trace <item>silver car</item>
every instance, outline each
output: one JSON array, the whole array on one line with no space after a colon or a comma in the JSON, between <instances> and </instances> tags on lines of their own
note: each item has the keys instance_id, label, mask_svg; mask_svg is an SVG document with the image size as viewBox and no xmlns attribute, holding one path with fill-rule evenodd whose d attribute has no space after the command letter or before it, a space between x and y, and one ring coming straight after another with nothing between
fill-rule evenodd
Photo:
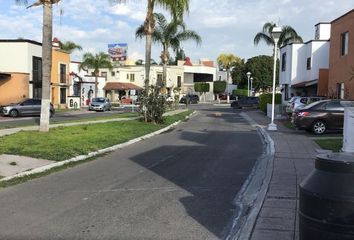
<instances>
[{"instance_id":1,"label":"silver car","mask_svg":"<svg viewBox=\"0 0 354 240\"><path fill-rule=\"evenodd\" d=\"M111 104L109 100L109 99L101 97L102 98L93 98L91 103L89 105L89 111L93 111L91 110L98 111L110 111L111 109Z\"/></svg>"},{"instance_id":2,"label":"silver car","mask_svg":"<svg viewBox=\"0 0 354 240\"><path fill-rule=\"evenodd\" d=\"M22 101L22 102L10 104L5 106L0 107L0 113L5 116L17 117L20 116L31 116L29 115L35 116L35 115L39 116L41 112L41 99L31 98L32 99L27 99ZM53 116L55 112L54 108L52 104L50 104L50 114L51 118Z\"/></svg>"}]
</instances>

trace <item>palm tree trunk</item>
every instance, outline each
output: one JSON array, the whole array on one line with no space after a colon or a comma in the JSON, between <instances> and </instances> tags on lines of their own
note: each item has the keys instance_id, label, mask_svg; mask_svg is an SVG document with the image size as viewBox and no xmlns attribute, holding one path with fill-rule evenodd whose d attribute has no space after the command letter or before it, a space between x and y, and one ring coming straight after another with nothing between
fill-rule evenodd
<instances>
[{"instance_id":1,"label":"palm tree trunk","mask_svg":"<svg viewBox=\"0 0 354 240\"><path fill-rule=\"evenodd\" d=\"M39 130L42 132L49 132L50 106L50 88L51 78L52 56L52 5L50 1L45 1L43 4L43 27L42 60L42 70L43 74L42 83L42 96L41 107L40 126Z\"/></svg>"},{"instance_id":2,"label":"palm tree trunk","mask_svg":"<svg viewBox=\"0 0 354 240\"><path fill-rule=\"evenodd\" d=\"M150 76L151 54L152 40L152 36L154 29L154 12L153 14L154 8L154 4L155 0L148 0L147 14L144 26L146 34L145 58L145 88L146 92L148 92Z\"/></svg>"},{"instance_id":3,"label":"palm tree trunk","mask_svg":"<svg viewBox=\"0 0 354 240\"><path fill-rule=\"evenodd\" d=\"M95 95L94 93L95 98L97 98L98 84L98 75L99 74L95 73Z\"/></svg>"},{"instance_id":4,"label":"palm tree trunk","mask_svg":"<svg viewBox=\"0 0 354 240\"><path fill-rule=\"evenodd\" d=\"M168 48L165 44L163 47L162 59L163 63L163 75L162 80L161 87L166 87L167 79L167 64L169 59L168 58Z\"/></svg>"}]
</instances>

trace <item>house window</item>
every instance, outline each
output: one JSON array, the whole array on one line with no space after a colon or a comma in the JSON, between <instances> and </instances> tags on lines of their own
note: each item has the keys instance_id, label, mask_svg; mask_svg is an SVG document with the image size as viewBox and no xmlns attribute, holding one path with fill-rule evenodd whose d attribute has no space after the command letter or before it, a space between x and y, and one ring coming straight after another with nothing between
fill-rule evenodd
<instances>
[{"instance_id":1,"label":"house window","mask_svg":"<svg viewBox=\"0 0 354 240\"><path fill-rule=\"evenodd\" d=\"M67 83L66 78L66 65L64 64L60 64L60 74L59 79L60 77L60 83L64 83L65 84Z\"/></svg>"},{"instance_id":2,"label":"house window","mask_svg":"<svg viewBox=\"0 0 354 240\"><path fill-rule=\"evenodd\" d=\"M347 32L343 33L341 35L341 56L347 55L348 53L348 47L349 37L349 33Z\"/></svg>"},{"instance_id":3,"label":"house window","mask_svg":"<svg viewBox=\"0 0 354 240\"><path fill-rule=\"evenodd\" d=\"M223 80L222 79L221 75L220 77L219 75L219 81Z\"/></svg>"},{"instance_id":4,"label":"house window","mask_svg":"<svg viewBox=\"0 0 354 240\"><path fill-rule=\"evenodd\" d=\"M281 64L281 68L283 72L286 71L286 52L282 54L282 59L281 62L282 60Z\"/></svg>"},{"instance_id":5,"label":"house window","mask_svg":"<svg viewBox=\"0 0 354 240\"><path fill-rule=\"evenodd\" d=\"M311 69L311 57L307 58L306 66L308 67L306 67L308 71L309 70Z\"/></svg>"},{"instance_id":6,"label":"house window","mask_svg":"<svg viewBox=\"0 0 354 240\"><path fill-rule=\"evenodd\" d=\"M107 72L101 72L101 76L103 77L107 77Z\"/></svg>"},{"instance_id":7,"label":"house window","mask_svg":"<svg viewBox=\"0 0 354 240\"><path fill-rule=\"evenodd\" d=\"M95 76L95 72L91 72L91 76Z\"/></svg>"},{"instance_id":8,"label":"house window","mask_svg":"<svg viewBox=\"0 0 354 240\"><path fill-rule=\"evenodd\" d=\"M181 76L177 76L177 87L180 88L181 88L182 85L181 80Z\"/></svg>"},{"instance_id":9,"label":"house window","mask_svg":"<svg viewBox=\"0 0 354 240\"><path fill-rule=\"evenodd\" d=\"M344 94L345 92L344 89L345 91L344 87L344 83L337 83L337 89L336 91L337 99L344 99Z\"/></svg>"},{"instance_id":10,"label":"house window","mask_svg":"<svg viewBox=\"0 0 354 240\"><path fill-rule=\"evenodd\" d=\"M130 82L134 82L135 80L135 74L130 74L130 79L129 77L130 81Z\"/></svg>"},{"instance_id":11,"label":"house window","mask_svg":"<svg viewBox=\"0 0 354 240\"><path fill-rule=\"evenodd\" d=\"M113 77L115 76L115 72L113 70L111 73L112 78Z\"/></svg>"},{"instance_id":12,"label":"house window","mask_svg":"<svg viewBox=\"0 0 354 240\"><path fill-rule=\"evenodd\" d=\"M41 98L42 94L42 59L38 57L33 57L32 60L32 73L33 91L33 98Z\"/></svg>"},{"instance_id":13,"label":"house window","mask_svg":"<svg viewBox=\"0 0 354 240\"><path fill-rule=\"evenodd\" d=\"M66 88L60 88L60 104L66 104Z\"/></svg>"}]
</instances>

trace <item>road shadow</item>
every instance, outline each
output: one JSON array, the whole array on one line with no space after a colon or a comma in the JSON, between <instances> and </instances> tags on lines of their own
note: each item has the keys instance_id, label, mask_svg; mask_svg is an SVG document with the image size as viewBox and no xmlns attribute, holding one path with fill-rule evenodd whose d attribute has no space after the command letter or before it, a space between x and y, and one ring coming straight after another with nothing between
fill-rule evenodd
<instances>
[{"instance_id":1,"label":"road shadow","mask_svg":"<svg viewBox=\"0 0 354 240\"><path fill-rule=\"evenodd\" d=\"M223 239L229 232L228 226L236 209L233 200L248 176L260 152L263 152L263 145L256 131L214 131L202 130L198 132L191 131L179 130L179 137L183 140L183 144L159 146L152 150L132 157L131 160L185 190L189 192L192 196L184 197L179 199L185 208L188 215L194 219L220 239Z\"/></svg>"}]
</instances>

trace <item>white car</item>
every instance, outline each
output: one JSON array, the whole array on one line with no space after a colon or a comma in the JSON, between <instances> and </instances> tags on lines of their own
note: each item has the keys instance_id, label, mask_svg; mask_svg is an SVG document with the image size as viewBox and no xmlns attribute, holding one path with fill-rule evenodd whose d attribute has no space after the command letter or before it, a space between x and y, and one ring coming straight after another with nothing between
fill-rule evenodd
<instances>
[{"instance_id":1,"label":"white car","mask_svg":"<svg viewBox=\"0 0 354 240\"><path fill-rule=\"evenodd\" d=\"M293 112L313 102L314 102L325 99L324 97L318 97L316 96L310 97L294 96L296 97L292 97L288 102L286 108L286 112L290 115L292 115Z\"/></svg>"}]
</instances>

